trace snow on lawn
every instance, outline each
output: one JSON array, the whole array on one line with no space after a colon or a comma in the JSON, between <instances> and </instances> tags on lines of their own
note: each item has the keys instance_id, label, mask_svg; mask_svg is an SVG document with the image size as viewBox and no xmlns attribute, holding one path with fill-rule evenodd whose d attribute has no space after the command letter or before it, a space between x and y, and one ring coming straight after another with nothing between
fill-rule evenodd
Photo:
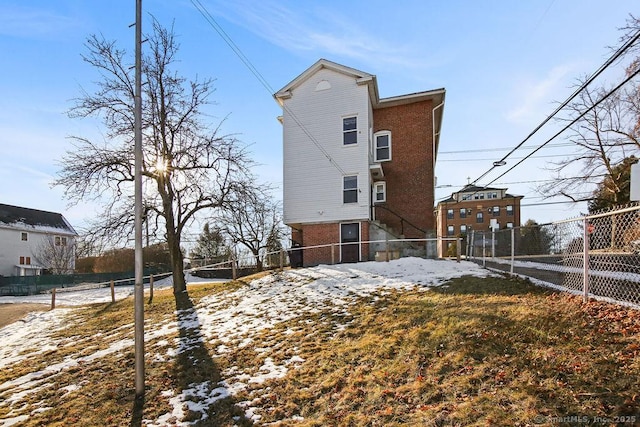
<instances>
[{"instance_id":1,"label":"snow on lawn","mask_svg":"<svg viewBox=\"0 0 640 427\"><path fill-rule=\"evenodd\" d=\"M263 359L262 366L246 367L235 366L222 373L224 380L218 383L204 382L191 384L183 390L165 390L162 394L168 398L173 410L155 420L144 420L144 425L161 426L176 419L181 420L188 409L206 416L209 406L220 400L246 390L253 399L237 403L243 409L247 418L259 423L261 408L254 405L262 390L254 385L285 376L288 370L305 363L293 347L289 353L293 355L285 360L275 360L271 354L274 349L254 340L259 333L280 323L307 314L326 310L338 315L347 315L349 308L360 297L391 290L426 289L440 285L453 278L469 275L484 277L493 274L474 263L414 258L404 258L387 262L367 262L355 264L328 265L277 272L255 280L235 291L203 297L195 308L176 312L177 321L171 320L155 325L145 324L145 341L156 340L182 329L198 330L199 340L162 339L147 347L147 363L165 363L180 353L191 349L205 341L221 343L210 357L215 359L234 348L252 346ZM51 339L52 332L65 326L65 318L71 323L72 308L32 314L22 320L0 329L0 368L8 367L34 355L51 350L64 343ZM0 405L20 409L31 392L52 386L51 380L59 373L80 363L87 363L108 354L130 351L133 344L131 338L122 331L110 331L111 338L123 335L107 348L94 353L68 357L62 362L39 371L0 384ZM65 295L65 304L85 304L88 300L105 302L102 298L110 298L110 289L92 290L91 298L76 291ZM1 423L8 426L24 418L10 412ZM177 425L188 426L196 422L180 421ZM345 325L335 324L336 332ZM67 387L83 387L79 383Z\"/></svg>"}]
</instances>

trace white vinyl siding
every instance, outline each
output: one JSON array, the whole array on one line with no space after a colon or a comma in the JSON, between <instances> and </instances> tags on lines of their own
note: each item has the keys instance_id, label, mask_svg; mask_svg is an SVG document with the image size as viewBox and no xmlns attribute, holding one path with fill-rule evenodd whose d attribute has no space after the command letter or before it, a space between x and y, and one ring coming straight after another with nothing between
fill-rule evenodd
<instances>
[{"instance_id":1,"label":"white vinyl siding","mask_svg":"<svg viewBox=\"0 0 640 427\"><path fill-rule=\"evenodd\" d=\"M327 69L321 69L293 89L291 98L284 99L283 122L284 139L283 148L283 197L284 219L285 224L364 219L368 219L371 196L368 179L369 173L369 155L368 132L370 103L366 85L358 85L355 78ZM343 176L358 176L358 203L343 203ZM357 117L357 144L345 146L343 142L343 121L344 117ZM330 82L330 89L319 91L314 90L321 79Z\"/></svg>"}]
</instances>

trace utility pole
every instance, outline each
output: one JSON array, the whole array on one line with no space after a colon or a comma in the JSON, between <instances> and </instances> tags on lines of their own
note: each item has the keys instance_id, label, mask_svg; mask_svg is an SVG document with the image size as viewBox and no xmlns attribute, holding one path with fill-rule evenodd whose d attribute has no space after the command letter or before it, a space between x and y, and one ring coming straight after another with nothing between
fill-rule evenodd
<instances>
[{"instance_id":1,"label":"utility pole","mask_svg":"<svg viewBox=\"0 0 640 427\"><path fill-rule=\"evenodd\" d=\"M144 351L144 300L143 271L142 230L143 226L142 221L143 214L142 209L142 179L141 175L142 167L142 124L141 115L142 111L141 92L141 65L142 33L141 28L142 0L136 0L135 47L135 101L134 110L135 120L134 124L135 152L134 200L135 206L135 273L134 296L135 348L135 394L137 399L143 399L145 394Z\"/></svg>"}]
</instances>

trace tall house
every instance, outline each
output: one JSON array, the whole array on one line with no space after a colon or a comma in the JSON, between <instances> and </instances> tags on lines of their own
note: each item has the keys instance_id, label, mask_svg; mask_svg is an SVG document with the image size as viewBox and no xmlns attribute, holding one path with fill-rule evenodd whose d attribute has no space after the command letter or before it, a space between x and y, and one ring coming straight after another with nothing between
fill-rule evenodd
<instances>
[{"instance_id":1,"label":"tall house","mask_svg":"<svg viewBox=\"0 0 640 427\"><path fill-rule=\"evenodd\" d=\"M439 89L385 98L379 98L376 76L326 60L321 59L273 95L283 108L283 114L279 119L283 126L283 189L284 221L291 229L291 242L305 247L324 246L316 249L305 249L303 256L304 265L334 262L352 262L375 259L381 245L361 243L371 240L402 237L419 238L435 234L434 201L434 170L444 108L445 90Z\"/></svg>"},{"instance_id":2,"label":"tall house","mask_svg":"<svg viewBox=\"0 0 640 427\"><path fill-rule=\"evenodd\" d=\"M520 226L520 203L523 196L516 196L507 193L507 189L483 187L472 185L467 185L447 199L438 203L436 213L438 226L437 231L439 237L465 237L471 230L488 231L492 228L499 229L511 228ZM454 242L445 240L439 242L438 251L440 256L452 255L450 249Z\"/></svg>"}]
</instances>

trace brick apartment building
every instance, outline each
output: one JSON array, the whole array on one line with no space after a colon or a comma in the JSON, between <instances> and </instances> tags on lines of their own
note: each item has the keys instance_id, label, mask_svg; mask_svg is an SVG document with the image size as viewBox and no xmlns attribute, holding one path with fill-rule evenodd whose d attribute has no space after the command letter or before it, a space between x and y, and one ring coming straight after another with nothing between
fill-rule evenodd
<instances>
[{"instance_id":1,"label":"brick apartment building","mask_svg":"<svg viewBox=\"0 0 640 427\"><path fill-rule=\"evenodd\" d=\"M497 229L511 228L520 226L520 201L525 196L517 196L506 193L507 189L480 187L472 185L467 185L447 199L438 203L436 211L437 231L438 237L465 237L472 230L489 231L493 225ZM451 255L450 250L453 246L452 241L439 241L438 248L439 256Z\"/></svg>"},{"instance_id":2,"label":"brick apartment building","mask_svg":"<svg viewBox=\"0 0 640 427\"><path fill-rule=\"evenodd\" d=\"M376 76L326 60L321 59L273 95L283 108L283 114L279 119L283 125L283 193L284 221L291 229L291 242L307 248L322 245L335 246L303 250L304 265L335 262L352 262L374 259L380 246L361 242L389 238L424 238L426 234L435 235L434 200L434 170L444 107L445 89L439 89L379 99Z\"/></svg>"}]
</instances>

